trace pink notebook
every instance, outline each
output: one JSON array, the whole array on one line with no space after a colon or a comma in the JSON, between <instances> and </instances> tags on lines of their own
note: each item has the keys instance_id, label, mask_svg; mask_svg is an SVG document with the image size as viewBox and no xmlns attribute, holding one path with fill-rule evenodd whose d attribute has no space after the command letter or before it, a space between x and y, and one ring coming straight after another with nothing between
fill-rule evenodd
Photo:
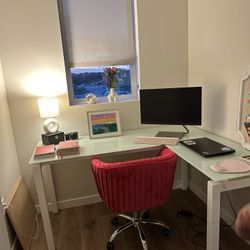
<instances>
[{"instance_id":1,"label":"pink notebook","mask_svg":"<svg viewBox=\"0 0 250 250\"><path fill-rule=\"evenodd\" d=\"M35 158L46 157L54 155L55 149L55 145L53 144L49 144L51 145L45 145L37 146L35 150L34 156Z\"/></svg>"},{"instance_id":2,"label":"pink notebook","mask_svg":"<svg viewBox=\"0 0 250 250\"><path fill-rule=\"evenodd\" d=\"M250 165L246 162L240 161L242 160L231 159L227 159L220 162L214 164L210 166L211 169L217 172L224 173L237 173L246 172L250 171Z\"/></svg>"}]
</instances>

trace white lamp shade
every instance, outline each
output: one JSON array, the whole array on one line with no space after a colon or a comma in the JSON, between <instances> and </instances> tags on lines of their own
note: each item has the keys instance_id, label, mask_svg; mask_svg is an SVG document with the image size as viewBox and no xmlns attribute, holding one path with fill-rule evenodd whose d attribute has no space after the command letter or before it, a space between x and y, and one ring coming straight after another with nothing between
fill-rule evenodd
<instances>
[{"instance_id":1,"label":"white lamp shade","mask_svg":"<svg viewBox=\"0 0 250 250\"><path fill-rule=\"evenodd\" d=\"M41 118L45 118L54 117L59 115L59 111L58 98L42 98L38 99L38 104L40 115Z\"/></svg>"}]
</instances>

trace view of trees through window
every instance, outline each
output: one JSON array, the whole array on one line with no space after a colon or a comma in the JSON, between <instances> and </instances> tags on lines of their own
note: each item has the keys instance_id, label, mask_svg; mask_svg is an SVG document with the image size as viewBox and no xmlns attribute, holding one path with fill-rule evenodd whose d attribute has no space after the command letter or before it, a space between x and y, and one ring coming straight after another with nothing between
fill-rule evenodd
<instances>
[{"instance_id":1,"label":"view of trees through window","mask_svg":"<svg viewBox=\"0 0 250 250\"><path fill-rule=\"evenodd\" d=\"M74 99L81 99L86 97L86 95L91 93L99 97L107 96L109 92L109 88L105 83L104 77L105 73L104 72L106 67L114 67L118 69L115 75L116 82L115 85L115 89L118 95L129 95L132 93L131 86L131 78L130 69L131 69L130 65L118 65L116 66L105 66L95 67L75 68L71 68L71 74L73 87L73 91Z\"/></svg>"}]
</instances>

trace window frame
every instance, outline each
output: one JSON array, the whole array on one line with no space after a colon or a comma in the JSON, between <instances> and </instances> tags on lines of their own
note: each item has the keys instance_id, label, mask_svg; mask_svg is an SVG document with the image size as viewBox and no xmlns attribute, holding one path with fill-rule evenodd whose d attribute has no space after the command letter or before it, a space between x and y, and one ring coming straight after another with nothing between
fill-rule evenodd
<instances>
[{"instance_id":1,"label":"window frame","mask_svg":"<svg viewBox=\"0 0 250 250\"><path fill-rule=\"evenodd\" d=\"M138 94L139 86L139 72L137 50L137 42L136 23L135 8L135 4L136 0L128 0L132 2L131 3L132 18L133 18L132 22L133 30L133 37L134 57L132 62L113 61L109 63L108 62L109 66L122 65L130 65L131 89L132 94L124 95L119 95L116 102L120 102L133 101L138 100L139 96ZM58 12L60 27L61 33L61 37L63 53L65 70L66 75L68 95L69 101L70 106L77 105L87 105L86 98L76 99L74 98L73 85L70 68L73 68L69 61L69 53L67 45L65 26L63 15L63 7L62 0L57 0ZM103 97L96 97L96 103L103 104L108 103L107 96ZM106 65L107 62L104 63L100 62L99 65L89 65L87 66L97 67L101 65Z\"/></svg>"}]
</instances>

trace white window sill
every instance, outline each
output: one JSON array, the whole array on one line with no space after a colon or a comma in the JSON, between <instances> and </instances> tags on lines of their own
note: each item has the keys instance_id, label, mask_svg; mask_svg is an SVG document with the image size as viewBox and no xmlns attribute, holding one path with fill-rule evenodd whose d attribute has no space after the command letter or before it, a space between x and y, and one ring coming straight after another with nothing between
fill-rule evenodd
<instances>
[{"instance_id":1,"label":"white window sill","mask_svg":"<svg viewBox=\"0 0 250 250\"><path fill-rule=\"evenodd\" d=\"M70 103L71 106L80 105L94 105L107 104L124 103L130 102L137 101L139 100L138 96L129 96L131 97L125 96L117 96L117 100L114 102L109 102L107 97L101 97L97 98L95 103L93 104L91 104L87 103L85 98L83 99L76 100L72 100Z\"/></svg>"}]
</instances>

